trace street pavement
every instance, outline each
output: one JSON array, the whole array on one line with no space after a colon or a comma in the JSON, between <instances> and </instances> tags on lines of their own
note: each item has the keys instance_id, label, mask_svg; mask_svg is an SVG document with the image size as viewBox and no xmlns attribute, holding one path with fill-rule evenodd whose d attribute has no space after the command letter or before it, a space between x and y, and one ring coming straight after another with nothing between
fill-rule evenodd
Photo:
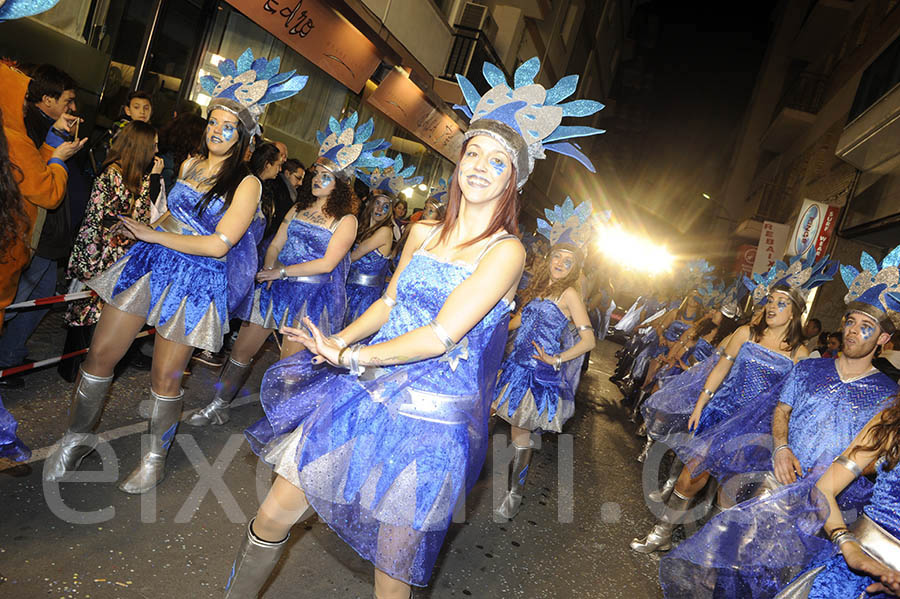
<instances>
[{"instance_id":1,"label":"street pavement","mask_svg":"<svg viewBox=\"0 0 900 599\"><path fill-rule=\"evenodd\" d=\"M42 486L41 469L50 447L66 428L66 411L72 388L51 368L27 374L25 389L3 391L3 401L20 423L20 436L35 452L29 466L0 470L0 597L13 599L50 598L92 598L221 597L238 544L272 477L267 468L260 466L240 433L262 415L256 396L264 369L276 359L275 347L265 347L228 425L199 429L183 424L168 459L168 476L154 493L136 497L119 492L114 484L135 466L140 454L140 433L145 430L137 408L148 396L149 373L128 369L115 381L99 429L109 438L103 460L95 451L81 466L95 480ZM530 471L524 508L512 522L495 521L492 510L504 488L509 453L506 424L498 423L482 475L450 529L429 588L415 592L416 599L461 597L635 599L660 597L656 558L634 554L627 545L654 522L642 498L640 465L634 460L642 447L615 388L608 380L618 345L604 341L595 349L577 397L577 408L563 435L545 434ZM372 568L317 518L294 528L288 548L262 598L371 598ZM59 311L46 318L28 346L33 358L40 359L59 353L63 335ZM204 406L211 397L217 373L196 363L186 380L185 412Z\"/></svg>"}]
</instances>

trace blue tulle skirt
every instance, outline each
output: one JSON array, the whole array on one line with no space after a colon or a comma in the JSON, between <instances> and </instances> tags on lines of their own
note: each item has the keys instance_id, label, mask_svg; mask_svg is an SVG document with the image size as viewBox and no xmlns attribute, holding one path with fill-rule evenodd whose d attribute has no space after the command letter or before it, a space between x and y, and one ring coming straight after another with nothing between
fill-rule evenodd
<instances>
[{"instance_id":1,"label":"blue tulle skirt","mask_svg":"<svg viewBox=\"0 0 900 599\"><path fill-rule=\"evenodd\" d=\"M7 458L18 462L28 460L31 456L31 451L18 437L16 433L18 424L14 417L3 405L1 397L0 400L0 458Z\"/></svg>"},{"instance_id":2,"label":"blue tulle skirt","mask_svg":"<svg viewBox=\"0 0 900 599\"><path fill-rule=\"evenodd\" d=\"M714 354L693 366L688 370L676 376L660 379L660 389L649 397L641 408L648 435L655 440L660 440L671 434L686 432L688 421L708 377L719 360L719 354Z\"/></svg>"},{"instance_id":3,"label":"blue tulle skirt","mask_svg":"<svg viewBox=\"0 0 900 599\"><path fill-rule=\"evenodd\" d=\"M715 516L698 532L684 541L660 561L660 582L666 598L771 598L799 574L828 560L837 553L830 541L818 535L829 513L827 502L814 484L830 464L830 460L821 459L809 474L795 483L780 487L768 495L740 504ZM872 486L866 478L860 478L837 497L840 506L846 516L861 509L871 498Z\"/></svg>"},{"instance_id":4,"label":"blue tulle skirt","mask_svg":"<svg viewBox=\"0 0 900 599\"><path fill-rule=\"evenodd\" d=\"M380 298L383 292L383 286L360 285L348 283L346 287L347 299L347 313L344 326L348 325L364 313L374 302Z\"/></svg>"}]
</instances>

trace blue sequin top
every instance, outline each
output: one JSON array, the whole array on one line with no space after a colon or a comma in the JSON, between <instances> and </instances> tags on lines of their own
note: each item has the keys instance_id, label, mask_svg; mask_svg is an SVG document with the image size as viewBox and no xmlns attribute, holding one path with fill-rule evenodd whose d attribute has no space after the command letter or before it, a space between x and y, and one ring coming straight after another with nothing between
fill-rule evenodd
<instances>
[{"instance_id":1,"label":"blue sequin top","mask_svg":"<svg viewBox=\"0 0 900 599\"><path fill-rule=\"evenodd\" d=\"M281 264L288 265L303 263L320 258L324 256L333 233L327 228L295 218L288 224L287 237L284 245L278 255L278 259Z\"/></svg>"},{"instance_id":2,"label":"blue sequin top","mask_svg":"<svg viewBox=\"0 0 900 599\"><path fill-rule=\"evenodd\" d=\"M521 325L516 332L515 343L509 358L520 364L535 368L537 364L533 356L536 351L532 343L535 342L543 348L545 352L551 355L556 355L562 351L562 334L568 323L568 319L552 299L534 298L522 310Z\"/></svg>"},{"instance_id":3,"label":"blue sequin top","mask_svg":"<svg viewBox=\"0 0 900 599\"><path fill-rule=\"evenodd\" d=\"M669 325L663 333L663 337L670 342L677 342L681 336L691 325L687 322L680 320L676 320Z\"/></svg>"},{"instance_id":4,"label":"blue sequin top","mask_svg":"<svg viewBox=\"0 0 900 599\"><path fill-rule=\"evenodd\" d=\"M698 338L690 352L688 358L697 362L703 361L715 353L716 348L703 338Z\"/></svg>"},{"instance_id":5,"label":"blue sequin top","mask_svg":"<svg viewBox=\"0 0 900 599\"><path fill-rule=\"evenodd\" d=\"M348 278L348 282L352 283L353 273L359 273L369 275L377 275L383 278L387 274L390 263L390 258L383 256L379 250L376 249L369 252L350 264Z\"/></svg>"},{"instance_id":6,"label":"blue sequin top","mask_svg":"<svg viewBox=\"0 0 900 599\"><path fill-rule=\"evenodd\" d=\"M873 520L882 526L896 538L900 539L900 465L896 466L891 470L885 470L885 462L879 465L876 481L870 503L864 507L864 512Z\"/></svg>"},{"instance_id":7,"label":"blue sequin top","mask_svg":"<svg viewBox=\"0 0 900 599\"><path fill-rule=\"evenodd\" d=\"M786 375L793 366L793 361L788 357L752 341L747 341L742 345L728 374L713 396L703 409L697 428L697 433L730 417L741 408L748 404Z\"/></svg>"},{"instance_id":8,"label":"blue sequin top","mask_svg":"<svg viewBox=\"0 0 900 599\"><path fill-rule=\"evenodd\" d=\"M805 359L796 364L786 379L779 401L792 407L789 425L788 445L805 470L812 467L823 453L830 459L845 450L865 424L881 410L897 388L897 384L881 372L873 372L867 376L848 382L842 382L836 367L836 360L830 358Z\"/></svg>"}]
</instances>

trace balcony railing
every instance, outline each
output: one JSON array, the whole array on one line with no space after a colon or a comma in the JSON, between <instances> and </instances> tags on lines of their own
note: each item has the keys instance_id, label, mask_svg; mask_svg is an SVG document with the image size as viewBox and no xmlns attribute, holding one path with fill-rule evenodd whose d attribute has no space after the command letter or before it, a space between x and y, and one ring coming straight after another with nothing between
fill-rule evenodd
<instances>
[{"instance_id":1,"label":"balcony railing","mask_svg":"<svg viewBox=\"0 0 900 599\"><path fill-rule=\"evenodd\" d=\"M802 72L787 87L774 113L776 117L783 109L787 108L801 111L811 114L817 114L821 108L824 100L826 81L824 76L807 72Z\"/></svg>"},{"instance_id":2,"label":"balcony railing","mask_svg":"<svg viewBox=\"0 0 900 599\"><path fill-rule=\"evenodd\" d=\"M508 80L512 80L492 44L487 37L484 31L460 25L456 25L453 42L443 78L452 80L458 72L477 85L484 79L481 75L483 62L490 62L501 68L506 75Z\"/></svg>"}]
</instances>

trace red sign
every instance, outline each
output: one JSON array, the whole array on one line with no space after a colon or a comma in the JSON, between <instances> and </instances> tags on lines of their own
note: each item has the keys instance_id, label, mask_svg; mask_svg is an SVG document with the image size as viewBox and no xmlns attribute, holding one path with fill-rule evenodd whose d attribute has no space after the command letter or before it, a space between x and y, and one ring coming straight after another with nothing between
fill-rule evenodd
<instances>
[{"instance_id":1,"label":"red sign","mask_svg":"<svg viewBox=\"0 0 900 599\"><path fill-rule=\"evenodd\" d=\"M225 0L253 21L356 93L360 93L366 82L379 66L381 58L374 45L358 30L322 0Z\"/></svg>"},{"instance_id":2,"label":"red sign","mask_svg":"<svg viewBox=\"0 0 900 599\"><path fill-rule=\"evenodd\" d=\"M393 69L366 101L391 119L412 133L422 141L454 163L458 161L464 137L463 133L454 120L433 106L419 87L401 72Z\"/></svg>"},{"instance_id":3,"label":"red sign","mask_svg":"<svg viewBox=\"0 0 900 599\"><path fill-rule=\"evenodd\" d=\"M734 269L734 272L739 275L743 274L749 276L753 273L753 266L756 259L757 251L757 246L747 244L739 246L737 253Z\"/></svg>"}]
</instances>

